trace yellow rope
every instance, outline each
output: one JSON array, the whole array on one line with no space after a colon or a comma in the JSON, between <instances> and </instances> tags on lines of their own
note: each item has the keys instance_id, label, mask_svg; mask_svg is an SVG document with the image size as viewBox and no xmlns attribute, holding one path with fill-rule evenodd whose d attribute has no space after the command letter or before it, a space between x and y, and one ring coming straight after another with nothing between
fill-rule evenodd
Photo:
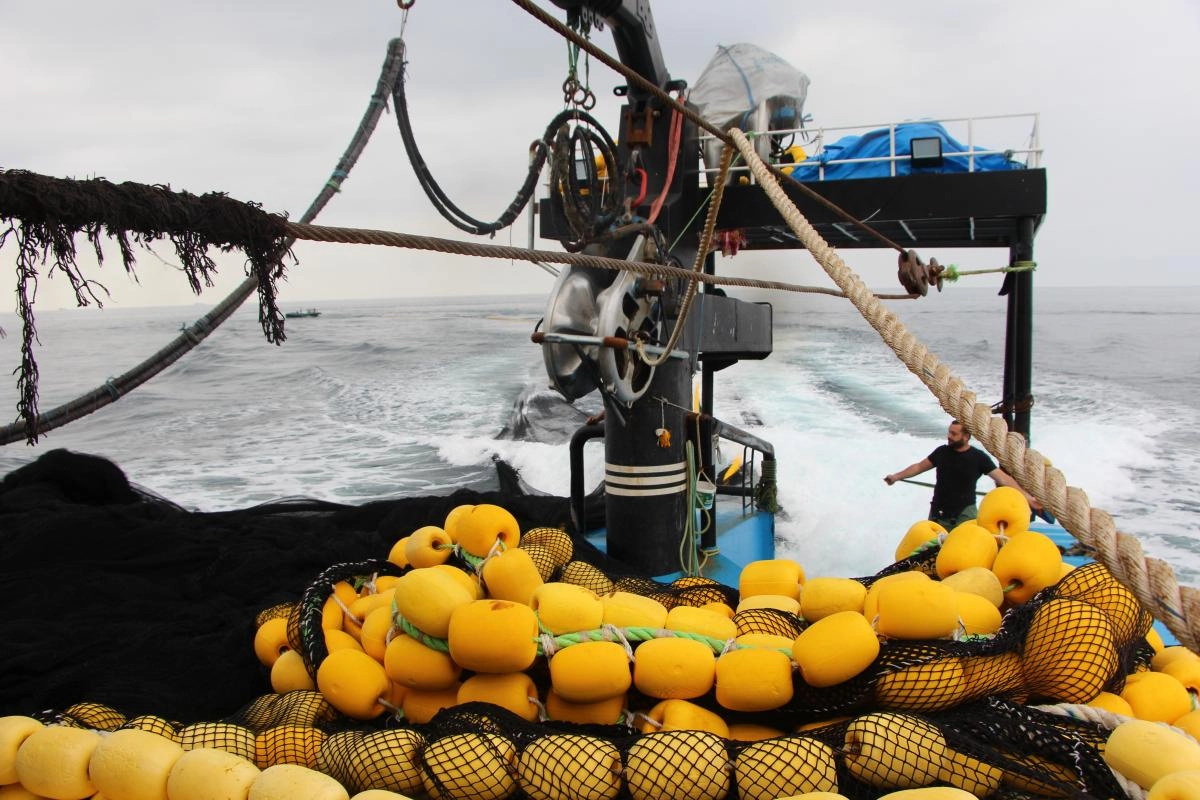
<instances>
[{"instance_id":1,"label":"yellow rope","mask_svg":"<svg viewBox=\"0 0 1200 800\"><path fill-rule=\"evenodd\" d=\"M1022 434L1008 431L1005 421L993 415L988 404L976 402L976 396L907 329L895 314L882 305L795 207L754 151L752 144L740 130L728 131L761 186L793 232L902 362L930 389L946 412L961 422L1021 485L1047 507L1076 539L1096 552L1097 559L1137 595L1140 601L1169 628L1182 644L1196 651L1200 642L1200 590L1179 585L1172 569L1165 561L1145 557L1138 539L1118 531L1109 513L1091 507L1083 490L1067 486L1065 477L1037 451L1028 447Z\"/></svg>"}]
</instances>

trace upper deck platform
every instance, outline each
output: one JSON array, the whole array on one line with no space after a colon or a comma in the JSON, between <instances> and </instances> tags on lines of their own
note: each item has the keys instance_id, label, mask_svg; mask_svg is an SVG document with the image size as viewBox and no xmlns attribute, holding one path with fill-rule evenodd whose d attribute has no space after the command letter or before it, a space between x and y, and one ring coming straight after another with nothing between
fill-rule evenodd
<instances>
[{"instance_id":1,"label":"upper deck platform","mask_svg":"<svg viewBox=\"0 0 1200 800\"><path fill-rule=\"evenodd\" d=\"M1046 214L1047 176L1042 167L1037 114L994 116L771 131L776 142L800 144L808 158L796 167L804 185L894 241L906 247L1011 247L1019 240L1022 220L1033 219L1035 231ZM741 230L745 249L787 249L801 246L763 192L755 186L743 167L726 188L717 228ZM841 249L885 247L884 243L815 200L792 182L784 182L784 188L806 218L830 244ZM910 138L928 135L930 129L941 131L940 166L922 166L911 157ZM720 142L703 136L700 143L708 166L702 170L704 184L714 177ZM875 148L865 156L842 146L849 140L871 140Z\"/></svg>"}]
</instances>

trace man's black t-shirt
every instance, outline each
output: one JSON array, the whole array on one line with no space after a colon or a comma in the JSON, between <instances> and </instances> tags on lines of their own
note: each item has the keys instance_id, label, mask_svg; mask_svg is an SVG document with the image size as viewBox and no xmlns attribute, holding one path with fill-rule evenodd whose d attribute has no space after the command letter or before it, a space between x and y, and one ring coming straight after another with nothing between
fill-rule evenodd
<instances>
[{"instance_id":1,"label":"man's black t-shirt","mask_svg":"<svg viewBox=\"0 0 1200 800\"><path fill-rule=\"evenodd\" d=\"M950 445L941 445L927 457L936 469L936 480L930 514L942 518L956 518L965 507L975 504L975 492L978 479L996 469L996 465L986 453L973 447L961 452L954 450Z\"/></svg>"}]
</instances>

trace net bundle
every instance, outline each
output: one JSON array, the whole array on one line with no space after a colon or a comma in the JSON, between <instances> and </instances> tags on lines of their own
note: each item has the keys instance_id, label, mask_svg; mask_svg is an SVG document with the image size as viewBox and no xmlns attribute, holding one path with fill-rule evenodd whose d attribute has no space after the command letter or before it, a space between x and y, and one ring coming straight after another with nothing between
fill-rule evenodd
<instances>
[{"instance_id":1,"label":"net bundle","mask_svg":"<svg viewBox=\"0 0 1200 800\"><path fill-rule=\"evenodd\" d=\"M131 568L111 554L137 555L140 572L148 552L187 554L159 575L213 558L215 538L227 544L236 530L242 552L197 572L192 585L172 580L173 603L150 591L157 613L138 618L159 636L177 628L199 664L174 676L174 685L195 690L168 692L150 678L162 669L142 658L107 674L81 659L69 671L49 670L50 687L32 700L62 711L36 712L42 722L99 730L139 728L176 741L183 749L212 748L236 754L261 768L292 763L329 775L351 793L377 787L415 796L477 800L516 798L780 798L811 791L836 791L852 798L872 798L896 789L948 784L981 796L1120 796L1120 789L1099 753L1107 732L1098 725L1040 712L1024 703L1080 703L1100 690L1119 691L1127 675L1149 662L1149 614L1100 564L1083 566L1007 614L996 636L972 640L884 640L868 668L835 685L811 685L796 668L785 646L813 626L796 614L774 608L747 608L728 617L730 635L682 634L663 625L605 626L564 636L538 630L535 654L512 692L481 703L462 688L487 673L462 667L442 692L411 689L388 699L387 709L366 720L349 717L313 688L265 696L213 714L223 683L254 697L269 683L265 668L244 665L253 629L273 619L284 622L284 642L314 678L330 654L326 631L339 587L350 587L348 608L419 570L380 558L400 532L442 520L458 505L501 498L460 494L452 498L359 509L298 503L231 515L193 515L148 497L115 510L108 560L58 545L56 571L42 570L38 578L95 594L97 587L71 568L72 558L112 577ZM667 611L738 606L739 591L696 576L665 583L646 578L553 524L565 507L516 507L521 517L521 550L540 582L569 584L606 597L627 594ZM558 697L614 663L636 676L646 645L665 641L696 645L713 661L748 653L757 660L735 680L676 697L636 680L622 687L615 703ZM384 648L406 638L444 659L453 655L453 641L417 632L394 600L385 605ZM0 492L7 521L19 522L6 537L7 554L48 555L9 492ZM84 619L99 661L107 651L153 640L122 641L129 628L110 615ZM239 592L242 602L219 606L225 628L235 619L239 664L211 635L212 601ZM451 551L441 569L457 581L477 581L490 560ZM860 581L864 587L913 569L931 572L936 554L927 550ZM760 705L746 686L781 674L787 687L777 703ZM85 607L75 594L66 608L42 607L39 624ZM64 502L55 529L66 534L77 522L75 502ZM271 576L295 580L290 589L262 590ZM55 648L43 639L38 655L50 662ZM754 648L733 643L746 636L762 637ZM206 612L188 617L198 600L210 601ZM503 639L503 630L490 629L478 640ZM242 565L248 551L272 556ZM340 625L351 621L345 608L335 608ZM62 704L71 695L97 702ZM593 644L596 657L575 658ZM576 662L563 676L555 665Z\"/></svg>"}]
</instances>

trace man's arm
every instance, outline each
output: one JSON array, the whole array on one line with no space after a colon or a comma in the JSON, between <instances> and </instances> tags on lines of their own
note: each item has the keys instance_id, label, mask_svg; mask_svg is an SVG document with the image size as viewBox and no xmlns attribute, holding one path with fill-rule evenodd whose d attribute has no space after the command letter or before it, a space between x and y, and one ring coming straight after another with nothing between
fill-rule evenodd
<instances>
[{"instance_id":1,"label":"man's arm","mask_svg":"<svg viewBox=\"0 0 1200 800\"><path fill-rule=\"evenodd\" d=\"M995 482L997 486L1007 486L1015 489L1021 492L1033 510L1038 511L1042 510L1042 504L1034 497L1023 489L1014 479L1001 469L997 467L987 474Z\"/></svg>"},{"instance_id":2,"label":"man's arm","mask_svg":"<svg viewBox=\"0 0 1200 800\"><path fill-rule=\"evenodd\" d=\"M933 468L933 463L927 458L910 465L898 472L885 476L884 480L889 486L900 480L906 479L925 472Z\"/></svg>"}]
</instances>

